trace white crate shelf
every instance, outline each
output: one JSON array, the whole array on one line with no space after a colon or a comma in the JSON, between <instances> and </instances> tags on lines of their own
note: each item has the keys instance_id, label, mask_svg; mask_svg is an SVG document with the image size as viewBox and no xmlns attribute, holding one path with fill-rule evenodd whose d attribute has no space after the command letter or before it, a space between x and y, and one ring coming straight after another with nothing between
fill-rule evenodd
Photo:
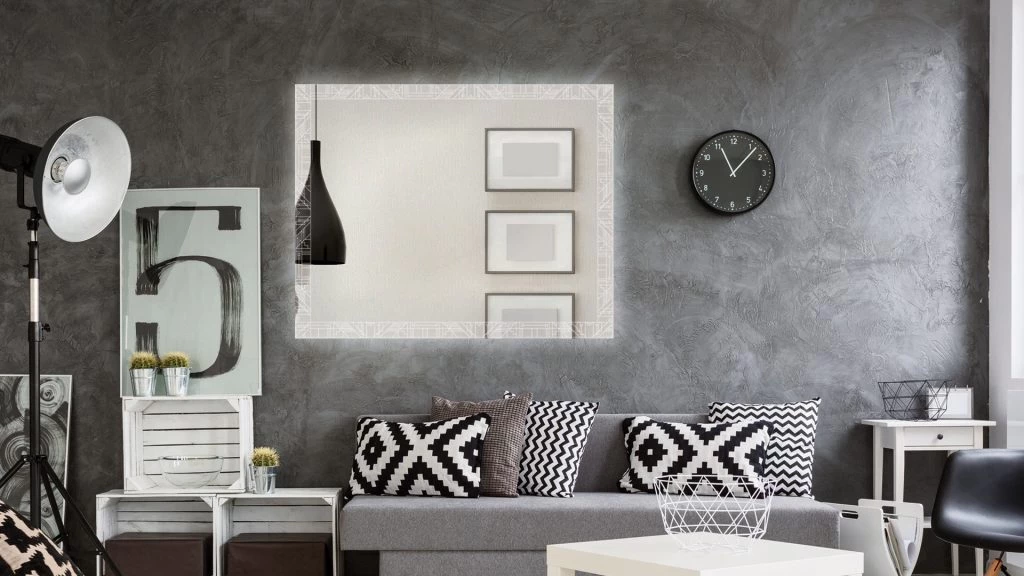
<instances>
[{"instance_id":1,"label":"white crate shelf","mask_svg":"<svg viewBox=\"0 0 1024 576\"><path fill-rule=\"evenodd\" d=\"M124 493L160 494L173 493L198 495L224 492L241 492L245 491L244 463L253 449L252 396L198 396L181 398L173 397L123 398L123 442L125 469ZM161 474L160 457L176 455L217 455L224 458L223 471L207 486L196 489L182 489L169 484Z\"/></svg>"},{"instance_id":2,"label":"white crate shelf","mask_svg":"<svg viewBox=\"0 0 1024 576\"><path fill-rule=\"evenodd\" d=\"M215 498L214 494L196 495L166 494L162 495L138 494L127 494L120 490L100 494L96 498L96 533L101 542L105 542L109 539L124 533L137 532L207 533L214 534L214 512ZM104 575L102 558L97 558L97 574Z\"/></svg>"},{"instance_id":3,"label":"white crate shelf","mask_svg":"<svg viewBox=\"0 0 1024 576\"><path fill-rule=\"evenodd\" d=\"M245 533L275 534L286 533L332 533L332 556L335 576L340 575L337 524L341 493L340 488L285 488L277 490L274 494L260 495L247 493L237 494L218 494L215 500L214 511L215 523L214 548L216 552L215 575L222 574L226 544L232 537Z\"/></svg>"},{"instance_id":4,"label":"white crate shelf","mask_svg":"<svg viewBox=\"0 0 1024 576\"><path fill-rule=\"evenodd\" d=\"M341 488L283 488L270 495L258 495L246 493L168 494L133 494L118 490L97 495L97 536L103 541L126 532L188 532L211 533L213 537L214 563L214 576L222 576L226 543L233 537L243 533L305 533L316 532L333 534L332 556L335 576L340 574L337 525L341 494ZM97 574L103 575L102 560L97 560Z\"/></svg>"}]
</instances>

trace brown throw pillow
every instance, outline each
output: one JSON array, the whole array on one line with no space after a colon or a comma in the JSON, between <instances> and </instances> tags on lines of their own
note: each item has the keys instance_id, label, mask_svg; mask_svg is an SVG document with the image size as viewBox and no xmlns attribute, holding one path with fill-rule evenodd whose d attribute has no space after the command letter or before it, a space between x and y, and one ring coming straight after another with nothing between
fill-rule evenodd
<instances>
[{"instance_id":1,"label":"brown throw pillow","mask_svg":"<svg viewBox=\"0 0 1024 576\"><path fill-rule=\"evenodd\" d=\"M479 402L455 402L436 396L432 399L431 419L436 420L443 420L485 413L491 417L490 427L484 440L482 450L481 495L488 496L516 497L521 455L525 439L525 425L532 394L524 394L514 398Z\"/></svg>"}]
</instances>

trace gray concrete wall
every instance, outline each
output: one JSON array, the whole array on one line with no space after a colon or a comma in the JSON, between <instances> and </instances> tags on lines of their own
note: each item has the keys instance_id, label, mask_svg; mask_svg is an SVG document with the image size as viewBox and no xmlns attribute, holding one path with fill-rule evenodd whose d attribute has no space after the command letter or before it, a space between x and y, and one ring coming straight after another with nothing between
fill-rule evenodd
<instances>
[{"instance_id":1,"label":"gray concrete wall","mask_svg":"<svg viewBox=\"0 0 1024 576\"><path fill-rule=\"evenodd\" d=\"M712 400L781 401L823 396L815 485L820 499L849 502L870 494L869 433L855 422L881 410L875 380L939 375L977 387L977 412L984 416L987 396L987 2L919 1L527 1L425 0L270 2L108 2L0 0L0 131L38 142L75 115L104 114L121 123L133 147L133 186L257 186L263 189L263 316L265 395L256 402L256 442L277 445L286 459L282 485L338 485L345 482L357 413L426 411L431 393L458 398L493 398L504 389L533 391L538 398L599 399L605 412L699 412ZM293 84L299 82L614 82L617 123L616 339L604 342L295 341L293 337L292 198ZM43 232L44 311L54 330L45 346L45 371L75 376L70 484L88 509L96 492L120 486L121 454L118 385L118 245L115 225L91 242L71 246ZM706 136L731 127L752 131L770 143L780 168L776 188L766 203L753 212L728 219L705 210L687 186L690 157ZM0 179L0 373L26 370L23 214L14 208L14 178ZM941 458L913 456L909 496L930 503ZM936 571L948 551L933 543L924 571Z\"/></svg>"}]
</instances>

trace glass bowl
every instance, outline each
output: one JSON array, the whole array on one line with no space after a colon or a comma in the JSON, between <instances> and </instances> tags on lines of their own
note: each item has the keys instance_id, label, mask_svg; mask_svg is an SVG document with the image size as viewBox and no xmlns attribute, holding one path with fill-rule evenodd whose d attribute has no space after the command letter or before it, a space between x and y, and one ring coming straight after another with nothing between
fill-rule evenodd
<instances>
[{"instance_id":1,"label":"glass bowl","mask_svg":"<svg viewBox=\"0 0 1024 576\"><path fill-rule=\"evenodd\" d=\"M171 484L179 488L201 488L206 486L215 479L222 469L224 460L221 456L207 455L186 455L184 456L165 456L160 458L160 464L163 477Z\"/></svg>"}]
</instances>

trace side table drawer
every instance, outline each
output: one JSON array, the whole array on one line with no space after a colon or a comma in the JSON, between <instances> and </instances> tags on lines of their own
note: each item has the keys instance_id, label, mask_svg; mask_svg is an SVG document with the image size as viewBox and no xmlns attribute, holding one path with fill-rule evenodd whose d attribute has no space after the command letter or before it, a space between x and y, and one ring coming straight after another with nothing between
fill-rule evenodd
<instances>
[{"instance_id":1,"label":"side table drawer","mask_svg":"<svg viewBox=\"0 0 1024 576\"><path fill-rule=\"evenodd\" d=\"M932 448L974 446L974 427L923 427L919 428L909 427L904 430L905 438L905 447L910 448Z\"/></svg>"}]
</instances>

